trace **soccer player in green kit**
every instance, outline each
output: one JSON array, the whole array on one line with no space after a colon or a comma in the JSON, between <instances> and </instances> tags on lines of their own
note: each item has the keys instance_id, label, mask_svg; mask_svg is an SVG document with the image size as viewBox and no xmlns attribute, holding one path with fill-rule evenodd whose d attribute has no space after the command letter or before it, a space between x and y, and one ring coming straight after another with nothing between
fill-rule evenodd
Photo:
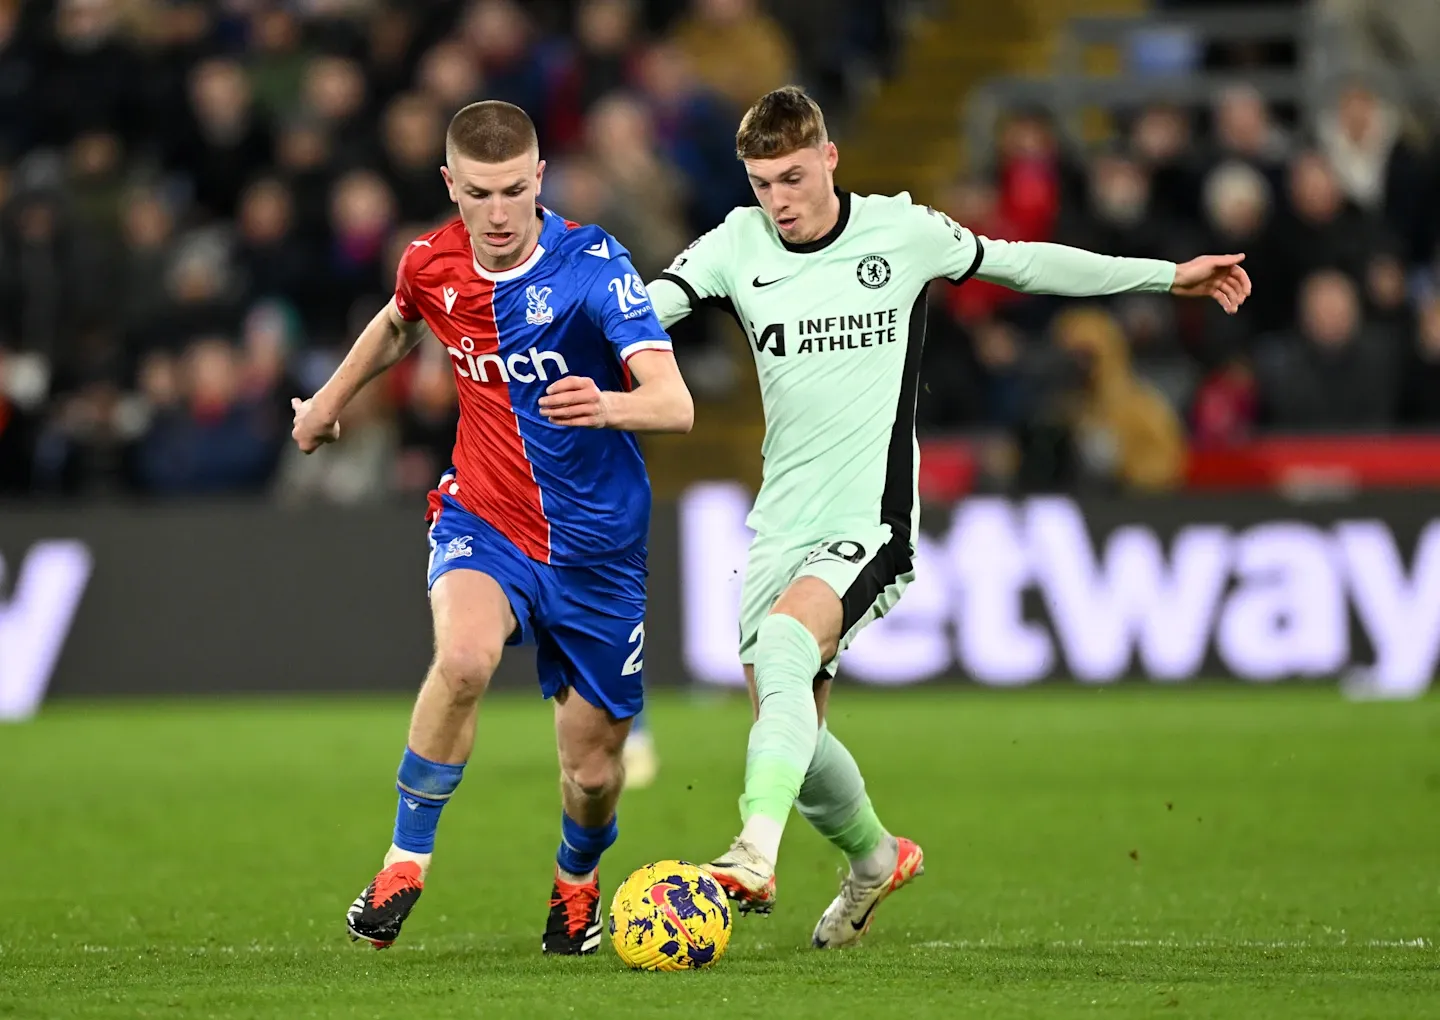
<instances>
[{"instance_id":1,"label":"soccer player in green kit","mask_svg":"<svg viewBox=\"0 0 1440 1020\"><path fill-rule=\"evenodd\" d=\"M1110 257L1049 243L1015 243L978 237L943 214L900 196L850 195L833 185L838 158L817 103L793 85L766 94L746 114L737 133L737 155L744 163L760 207L738 208L684 251L647 289L665 327L704 305L730 309L748 333L757 365L766 422L763 483L747 523L755 531L742 590L740 653L756 715L748 745L741 833L727 852L706 865L742 911L769 912L776 898L775 865L784 825L793 806L849 859L850 871L812 934L815 948L846 946L862 937L882 899L923 872L923 852L913 841L888 834L868 799L858 765L823 722L837 657L862 627L890 611L914 575L918 454L914 425L928 284L939 278L961 284L973 276L1029 293L1083 297L1140 291L1213 298L1233 314L1252 289L1240 255L1206 256L1184 264Z\"/></svg>"}]
</instances>

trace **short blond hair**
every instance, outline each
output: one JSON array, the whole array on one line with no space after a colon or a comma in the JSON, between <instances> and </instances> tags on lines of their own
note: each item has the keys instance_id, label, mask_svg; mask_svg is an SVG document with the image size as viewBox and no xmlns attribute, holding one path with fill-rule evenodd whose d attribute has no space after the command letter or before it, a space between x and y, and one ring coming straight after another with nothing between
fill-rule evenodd
<instances>
[{"instance_id":1,"label":"short blond hair","mask_svg":"<svg viewBox=\"0 0 1440 1020\"><path fill-rule=\"evenodd\" d=\"M738 159L766 159L780 157L806 148L817 147L829 141L823 113L817 103L800 86L788 85L770 92L760 98L744 116L737 132L736 149Z\"/></svg>"}]
</instances>

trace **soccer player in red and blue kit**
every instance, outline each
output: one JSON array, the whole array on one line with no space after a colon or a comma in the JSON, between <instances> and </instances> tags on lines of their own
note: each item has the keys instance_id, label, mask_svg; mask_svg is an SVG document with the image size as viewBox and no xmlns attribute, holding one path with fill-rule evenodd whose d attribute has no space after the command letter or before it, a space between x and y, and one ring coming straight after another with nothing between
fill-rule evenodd
<instances>
[{"instance_id":1,"label":"soccer player in red and blue kit","mask_svg":"<svg viewBox=\"0 0 1440 1020\"><path fill-rule=\"evenodd\" d=\"M617 837L616 805L623 780L622 748L633 717L641 709L649 484L634 432L689 431L694 407L649 298L624 249L600 228L570 223L537 204L543 175L534 126L521 108L489 100L462 108L449 125L444 179L461 218L412 242L401 260L394 297L366 328L334 375L309 401L295 400L294 439L306 453L338 438L340 412L364 385L406 355L429 328L451 357L462 409L453 463L429 498L429 585L436 653L415 704L397 779L399 795L393 840L381 870L346 913L349 934L383 948L392 944L423 889L441 809L457 788L473 747L478 703L506 644L535 643L541 690L554 701L562 784L561 839L542 949L563 956L593 953L600 943L599 858Z\"/></svg>"}]
</instances>

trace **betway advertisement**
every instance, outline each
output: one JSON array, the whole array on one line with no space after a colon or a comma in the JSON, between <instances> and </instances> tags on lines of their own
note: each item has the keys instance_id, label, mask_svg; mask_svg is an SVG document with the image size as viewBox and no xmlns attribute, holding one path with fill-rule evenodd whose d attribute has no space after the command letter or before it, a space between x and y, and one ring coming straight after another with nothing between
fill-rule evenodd
<instances>
[{"instance_id":1,"label":"betway advertisement","mask_svg":"<svg viewBox=\"0 0 1440 1020\"><path fill-rule=\"evenodd\" d=\"M1203 677L1250 683L1341 680L1371 696L1414 697L1429 688L1440 658L1440 501L1430 495L1394 495L1307 506L1264 497L1101 501L977 498L923 513L916 579L891 615L864 631L842 659L842 678L873 685L957 681L1009 688L1048 680L1101 684L1133 677L1171 685ZM343 510L224 503L93 508L0 508L0 719L26 719L49 697L415 691L432 654L424 571L429 552L420 505ZM647 686L742 684L736 649L750 496L736 485L697 486L675 505L656 506L651 538L650 602L643 665ZM535 690L532 654L509 648L491 687Z\"/></svg>"},{"instance_id":2,"label":"betway advertisement","mask_svg":"<svg viewBox=\"0 0 1440 1020\"><path fill-rule=\"evenodd\" d=\"M1345 678L1371 695L1397 697L1417 696L1429 686L1440 657L1440 516L1432 496L1395 496L1336 504L1297 506L1273 498L1079 502L1061 497L968 499L947 510L926 513L918 540L917 577L893 612L861 633L841 659L842 675L871 684L906 684L955 676L998 687L1025 685L1060 675L1096 685L1135 676L1171 684L1211 675L1261 683L1297 678ZM736 485L707 485L692 489L678 506L684 666L700 682L743 684L734 649L749 532L743 523L751 498Z\"/></svg>"}]
</instances>

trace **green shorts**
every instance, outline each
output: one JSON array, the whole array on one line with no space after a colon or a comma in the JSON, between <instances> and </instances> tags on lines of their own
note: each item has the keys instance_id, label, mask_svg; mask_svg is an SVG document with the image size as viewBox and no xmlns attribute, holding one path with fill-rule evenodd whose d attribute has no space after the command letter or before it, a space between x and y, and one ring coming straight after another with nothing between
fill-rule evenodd
<instances>
[{"instance_id":1,"label":"green shorts","mask_svg":"<svg viewBox=\"0 0 1440 1020\"><path fill-rule=\"evenodd\" d=\"M785 589L799 577L812 576L826 583L842 601L842 635L837 650L844 651L863 627L889 612L914 577L913 554L907 539L895 536L889 524L854 526L817 537L813 534L758 534L750 546L740 606L740 661L753 666L758 627ZM823 667L833 677L837 668L835 658Z\"/></svg>"}]
</instances>

